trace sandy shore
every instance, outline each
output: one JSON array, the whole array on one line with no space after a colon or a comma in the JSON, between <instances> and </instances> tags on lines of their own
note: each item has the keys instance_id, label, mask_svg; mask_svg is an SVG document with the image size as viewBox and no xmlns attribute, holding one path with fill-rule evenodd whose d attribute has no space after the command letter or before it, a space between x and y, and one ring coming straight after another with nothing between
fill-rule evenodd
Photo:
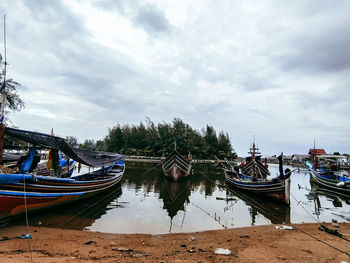
<instances>
[{"instance_id":1,"label":"sandy shore","mask_svg":"<svg viewBox=\"0 0 350 263\"><path fill-rule=\"evenodd\" d=\"M156 235L138 234L115 234L37 227L30 227L28 232L32 235L32 239L25 239L13 238L26 233L26 226L19 226L0 229L0 236L3 240L0 244L0 262L31 262L31 255L34 262L319 262L350 262L350 257L339 250L350 253L350 242L319 230L319 224L300 224L294 226L301 230L284 230L276 229L276 225L263 226L225 230L175 234ZM326 224L329 228L338 230L345 238L350 239L350 223L342 223L336 225ZM215 254L217 248L228 249L231 253L227 255ZM328 245L318 240L325 241ZM29 253L31 246L32 254Z\"/></svg>"}]
</instances>

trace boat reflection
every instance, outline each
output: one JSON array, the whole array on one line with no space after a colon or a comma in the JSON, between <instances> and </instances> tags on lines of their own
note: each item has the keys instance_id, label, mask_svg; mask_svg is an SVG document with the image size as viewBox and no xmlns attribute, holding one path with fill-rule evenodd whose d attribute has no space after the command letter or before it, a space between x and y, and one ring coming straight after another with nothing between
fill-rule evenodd
<instances>
[{"instance_id":1,"label":"boat reflection","mask_svg":"<svg viewBox=\"0 0 350 263\"><path fill-rule=\"evenodd\" d=\"M170 227L169 232L171 232L172 226L172 221L174 217L178 214L178 211L184 211L183 219L182 220L182 224L183 224L186 211L185 208L187 203L189 203L189 197L191 193L191 185L189 179L184 179L180 181L175 181L177 182L167 180L166 178L162 178L160 185L160 192L159 199L163 199L163 209L167 210L167 212L170 218Z\"/></svg>"},{"instance_id":2,"label":"boat reflection","mask_svg":"<svg viewBox=\"0 0 350 263\"><path fill-rule=\"evenodd\" d=\"M346 195L341 192L337 192L331 189L326 188L322 187L315 183L311 182L310 181L311 186L311 190L307 196L308 200L314 200L315 208L315 213L316 215L320 215L320 210L324 207L321 203L322 196L323 197L325 197L332 204L334 208L340 208L344 206L342 205L350 205L350 196ZM343 215L335 214L349 221L350 221L350 218L347 217Z\"/></svg>"},{"instance_id":3,"label":"boat reflection","mask_svg":"<svg viewBox=\"0 0 350 263\"><path fill-rule=\"evenodd\" d=\"M91 198L69 204L69 205L58 207L54 209L48 209L39 213L31 214L28 220L29 225L34 226L41 226L68 229L83 230L92 225L95 221L103 216L109 210L119 206L118 201L118 197L120 197L122 193L121 185L119 183L117 186ZM7 225L19 224L26 219L24 218L19 218L15 221L9 222Z\"/></svg>"},{"instance_id":4,"label":"boat reflection","mask_svg":"<svg viewBox=\"0 0 350 263\"><path fill-rule=\"evenodd\" d=\"M260 214L269 220L274 224L290 223L290 206L280 202L276 202L273 200L265 199L261 196L252 194L238 189L233 188L229 188L226 192L226 200L235 199L233 198L237 197L242 200L246 205L250 207L251 225L255 225L257 215Z\"/></svg>"}]
</instances>

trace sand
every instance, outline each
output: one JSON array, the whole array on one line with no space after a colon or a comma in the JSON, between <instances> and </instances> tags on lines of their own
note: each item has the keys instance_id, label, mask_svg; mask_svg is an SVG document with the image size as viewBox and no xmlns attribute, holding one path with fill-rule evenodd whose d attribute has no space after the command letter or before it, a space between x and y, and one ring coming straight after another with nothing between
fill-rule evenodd
<instances>
[{"instance_id":1,"label":"sand","mask_svg":"<svg viewBox=\"0 0 350 263\"><path fill-rule=\"evenodd\" d=\"M319 224L299 224L294 226L300 230L275 229L277 225L271 225L223 230L188 233L156 235L142 234L115 234L41 227L29 227L29 232L33 239L27 239L13 238L27 233L25 226L17 226L0 229L0 239L6 237L10 238L0 242L0 262L32 262L48 262L309 262L350 262L350 256L344 253L350 254L350 242L338 237L319 230ZM345 222L340 224L326 224L329 228L337 230L342 233L344 238L350 239L350 224ZM223 252L230 252L229 256L215 253L219 248Z\"/></svg>"}]
</instances>

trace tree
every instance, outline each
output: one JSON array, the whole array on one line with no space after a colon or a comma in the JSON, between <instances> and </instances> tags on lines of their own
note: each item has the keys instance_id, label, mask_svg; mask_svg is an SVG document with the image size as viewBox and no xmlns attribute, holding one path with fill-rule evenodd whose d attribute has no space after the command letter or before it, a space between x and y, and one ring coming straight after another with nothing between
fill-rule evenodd
<instances>
[{"instance_id":1,"label":"tree","mask_svg":"<svg viewBox=\"0 0 350 263\"><path fill-rule=\"evenodd\" d=\"M109 130L109 134L105 139L105 140L107 151L114 152L120 152L122 149L124 145L124 138L122 130L120 125L118 123L118 125Z\"/></svg>"},{"instance_id":2,"label":"tree","mask_svg":"<svg viewBox=\"0 0 350 263\"><path fill-rule=\"evenodd\" d=\"M86 139L83 144L80 145L81 148L91 150L95 150L96 148L96 144L94 140L90 139Z\"/></svg>"},{"instance_id":3,"label":"tree","mask_svg":"<svg viewBox=\"0 0 350 263\"><path fill-rule=\"evenodd\" d=\"M72 136L68 136L65 138L66 142L72 147L75 147L78 143L78 139L76 137Z\"/></svg>"},{"instance_id":4,"label":"tree","mask_svg":"<svg viewBox=\"0 0 350 263\"><path fill-rule=\"evenodd\" d=\"M141 122L137 125L122 125L118 124L110 130L102 143L101 141L101 146L108 151L119 152L129 155L162 156L166 156L174 150L174 140L176 141L177 149L181 154L186 155L191 151L193 158L209 159L210 158L235 158L235 153L232 152L232 148L229 137L227 133L221 132L218 138L214 128L208 125L203 129L202 133L192 128L187 124L183 122L180 118L174 118L172 123L161 122L156 125L148 118L146 118L146 125Z\"/></svg>"},{"instance_id":5,"label":"tree","mask_svg":"<svg viewBox=\"0 0 350 263\"><path fill-rule=\"evenodd\" d=\"M97 140L96 143L96 150L99 151L103 151L105 146L104 143L104 141L102 140Z\"/></svg>"},{"instance_id":6,"label":"tree","mask_svg":"<svg viewBox=\"0 0 350 263\"><path fill-rule=\"evenodd\" d=\"M204 130L204 135L205 141L207 145L208 149L208 153L210 158L215 158L216 155L218 150L218 141L215 129L211 126L207 125L206 130Z\"/></svg>"},{"instance_id":7,"label":"tree","mask_svg":"<svg viewBox=\"0 0 350 263\"><path fill-rule=\"evenodd\" d=\"M4 85L3 95L7 97L6 98L7 103L5 104L5 108L4 112L8 114L10 112L19 111L25 107L25 103L23 101L19 96L17 90L21 85L17 82L11 79L6 79L4 84L5 72L5 63L7 62L3 62L1 54L0 55L0 70L1 88ZM6 109L6 105L8 109L7 111ZM2 101L1 100L0 105L1 105Z\"/></svg>"}]
</instances>

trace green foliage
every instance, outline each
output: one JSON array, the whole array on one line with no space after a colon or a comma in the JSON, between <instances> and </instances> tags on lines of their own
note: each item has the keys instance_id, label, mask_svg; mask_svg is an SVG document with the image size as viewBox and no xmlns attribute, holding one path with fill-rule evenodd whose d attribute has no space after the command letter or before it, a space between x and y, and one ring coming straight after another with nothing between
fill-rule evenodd
<instances>
[{"instance_id":1,"label":"green foliage","mask_svg":"<svg viewBox=\"0 0 350 263\"><path fill-rule=\"evenodd\" d=\"M146 118L146 124L141 123L138 125L123 125L118 124L109 130L108 134L101 144L105 150L113 152L118 152L129 155L160 156L166 156L174 150L174 142L176 141L177 150L182 154L186 155L190 152L194 158L203 159L214 159L235 158L236 156L232 149L229 137L227 133L221 132L217 135L215 129L211 126L207 125L205 130L201 133L195 130L185 123L179 118L175 118L172 123L168 123L164 122L155 124L148 118Z\"/></svg>"},{"instance_id":2,"label":"green foliage","mask_svg":"<svg viewBox=\"0 0 350 263\"><path fill-rule=\"evenodd\" d=\"M25 104L19 96L17 92L17 90L21 85L17 82L11 79L6 79L6 87L3 93L6 97L7 103L5 106L5 113L7 113L15 111L19 111L24 108ZM2 61L2 57L0 54L0 83L1 87L3 85L5 70L4 63L6 63ZM7 111L6 109L7 106Z\"/></svg>"},{"instance_id":3,"label":"green foliage","mask_svg":"<svg viewBox=\"0 0 350 263\"><path fill-rule=\"evenodd\" d=\"M86 139L83 144L80 145L80 148L85 149L92 150L96 150L96 145L95 141L90 139Z\"/></svg>"},{"instance_id":4,"label":"green foliage","mask_svg":"<svg viewBox=\"0 0 350 263\"><path fill-rule=\"evenodd\" d=\"M76 137L72 136L68 136L65 138L66 142L72 147L75 147L78 143L78 139Z\"/></svg>"}]
</instances>

